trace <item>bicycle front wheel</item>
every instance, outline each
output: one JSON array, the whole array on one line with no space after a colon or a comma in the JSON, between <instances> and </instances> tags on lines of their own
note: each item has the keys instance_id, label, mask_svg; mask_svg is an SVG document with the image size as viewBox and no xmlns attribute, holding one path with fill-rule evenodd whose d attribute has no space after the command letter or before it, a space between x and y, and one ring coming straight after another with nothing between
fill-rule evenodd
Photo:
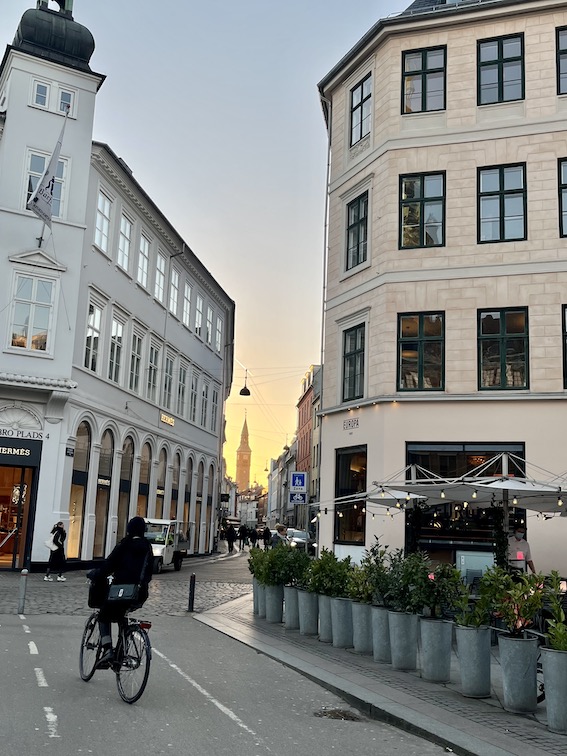
<instances>
[{"instance_id":1,"label":"bicycle front wheel","mask_svg":"<svg viewBox=\"0 0 567 756\"><path fill-rule=\"evenodd\" d=\"M142 695L146 686L150 670L151 654L151 647L149 637L145 630L135 625L125 629L122 652L117 662L116 673L118 691L122 699L129 704L136 702Z\"/></svg>"},{"instance_id":2,"label":"bicycle front wheel","mask_svg":"<svg viewBox=\"0 0 567 756\"><path fill-rule=\"evenodd\" d=\"M85 681L89 681L92 677L96 669L97 663L101 653L100 633L98 621L98 613L91 614L86 623L83 634L80 651L79 668L81 678Z\"/></svg>"}]
</instances>

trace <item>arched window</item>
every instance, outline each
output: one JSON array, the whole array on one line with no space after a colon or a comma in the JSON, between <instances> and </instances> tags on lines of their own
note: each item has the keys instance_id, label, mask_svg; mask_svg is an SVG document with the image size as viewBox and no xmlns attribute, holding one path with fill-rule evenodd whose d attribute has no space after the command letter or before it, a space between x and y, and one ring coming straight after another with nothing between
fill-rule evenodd
<instances>
[{"instance_id":1,"label":"arched window","mask_svg":"<svg viewBox=\"0 0 567 756\"><path fill-rule=\"evenodd\" d=\"M73 463L72 480L69 503L69 529L66 549L68 558L81 558L81 549L84 520L87 481L90 461L92 432L89 424L83 421L77 429Z\"/></svg>"},{"instance_id":2,"label":"arched window","mask_svg":"<svg viewBox=\"0 0 567 756\"><path fill-rule=\"evenodd\" d=\"M174 458L172 487L170 513L170 519L177 520L177 515L179 492L179 479L180 475L181 459L179 454L176 454Z\"/></svg>"},{"instance_id":3,"label":"arched window","mask_svg":"<svg viewBox=\"0 0 567 756\"><path fill-rule=\"evenodd\" d=\"M114 438L111 430L106 430L102 436L97 482L97 490L95 506L95 526L93 550L93 558L103 558L105 554L108 521L114 450Z\"/></svg>"},{"instance_id":4,"label":"arched window","mask_svg":"<svg viewBox=\"0 0 567 756\"><path fill-rule=\"evenodd\" d=\"M155 517L158 519L163 519L164 517L163 507L165 494L165 486L167 467L167 454L165 449L162 449L159 456L157 480L156 502Z\"/></svg>"},{"instance_id":5,"label":"arched window","mask_svg":"<svg viewBox=\"0 0 567 756\"><path fill-rule=\"evenodd\" d=\"M136 514L143 517L147 517L149 493L149 487L151 470L152 458L151 448L148 442L142 447L139 484L137 506Z\"/></svg>"},{"instance_id":6,"label":"arched window","mask_svg":"<svg viewBox=\"0 0 567 756\"><path fill-rule=\"evenodd\" d=\"M211 535L213 519L214 480L214 468L212 463L209 468L207 494L207 501L206 533L205 552L209 552L211 549Z\"/></svg>"},{"instance_id":7,"label":"arched window","mask_svg":"<svg viewBox=\"0 0 567 756\"><path fill-rule=\"evenodd\" d=\"M129 435L125 440L123 445L120 476L118 508L117 515L117 540L120 541L126 534L126 529L129 516L129 510L133 467L134 451L134 441Z\"/></svg>"},{"instance_id":8,"label":"arched window","mask_svg":"<svg viewBox=\"0 0 567 756\"><path fill-rule=\"evenodd\" d=\"M193 524L193 533L195 529L194 524L190 522L190 509L193 473L193 461L190 457L187 464L185 487L185 491L183 513L184 530L185 530L187 539L191 541L192 537L191 527Z\"/></svg>"},{"instance_id":9,"label":"arched window","mask_svg":"<svg viewBox=\"0 0 567 756\"><path fill-rule=\"evenodd\" d=\"M195 517L195 540L194 549L195 553L202 553L205 543L205 538L201 531L201 516L203 497L204 473L204 467L202 462L200 462L198 467L196 496Z\"/></svg>"}]
</instances>

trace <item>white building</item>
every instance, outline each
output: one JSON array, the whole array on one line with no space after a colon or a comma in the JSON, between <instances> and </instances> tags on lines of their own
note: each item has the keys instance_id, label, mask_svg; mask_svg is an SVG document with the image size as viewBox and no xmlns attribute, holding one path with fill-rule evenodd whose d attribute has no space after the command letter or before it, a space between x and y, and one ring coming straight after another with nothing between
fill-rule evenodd
<instances>
[{"instance_id":1,"label":"white building","mask_svg":"<svg viewBox=\"0 0 567 756\"><path fill-rule=\"evenodd\" d=\"M471 506L465 514L451 502L420 512L422 522L412 522L402 508L348 502L348 496L375 489L371 483L402 475L407 465L416 464L444 476L466 473L502 451L528 461L524 473L541 481L567 471L567 178L567 8L561 0L481 0L475 3L417 0L400 16L380 20L320 82L319 89L330 138L329 229L324 333L320 539L323 546L359 557L377 534L383 544L426 548L439 561L458 561L459 553L490 553L493 533L486 515ZM537 569L567 571L567 523L558 510L547 522L528 512L528 536ZM519 500L518 518L526 517Z\"/></svg>"},{"instance_id":2,"label":"white building","mask_svg":"<svg viewBox=\"0 0 567 756\"><path fill-rule=\"evenodd\" d=\"M127 520L136 514L179 518L190 533L193 553L212 551L218 507L224 405L232 380L234 303L136 181L130 168L106 145L92 140L95 99L105 77L89 68L94 42L90 32L72 19L72 2L68 0L55 12L38 0L37 8L26 11L0 65L0 385L0 566L14 569L46 561L45 538L56 520L63 519L68 533L67 556L79 564L105 556L124 533ZM25 205L57 143L67 106L69 111L55 180L51 234Z\"/></svg>"}]
</instances>

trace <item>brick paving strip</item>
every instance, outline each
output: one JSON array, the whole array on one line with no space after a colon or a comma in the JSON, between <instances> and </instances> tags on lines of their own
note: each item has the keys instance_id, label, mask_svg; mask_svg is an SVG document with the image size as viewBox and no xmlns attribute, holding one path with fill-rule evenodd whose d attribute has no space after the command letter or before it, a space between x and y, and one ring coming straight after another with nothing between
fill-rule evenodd
<instances>
[{"instance_id":1,"label":"brick paving strip","mask_svg":"<svg viewBox=\"0 0 567 756\"><path fill-rule=\"evenodd\" d=\"M567 756L567 737L550 733L540 719L545 718L545 706L538 707L538 716L516 715L504 711L497 696L483 701L462 697L455 682L447 685L429 683L421 679L419 673L396 671L390 665L377 663L370 657L319 642L316 637L301 636L297 630L286 630L282 624L270 624L252 613L252 598L249 594L200 614L196 619L291 667L340 695L371 716L384 720L443 745L464 756L547 756Z\"/></svg>"}]
</instances>

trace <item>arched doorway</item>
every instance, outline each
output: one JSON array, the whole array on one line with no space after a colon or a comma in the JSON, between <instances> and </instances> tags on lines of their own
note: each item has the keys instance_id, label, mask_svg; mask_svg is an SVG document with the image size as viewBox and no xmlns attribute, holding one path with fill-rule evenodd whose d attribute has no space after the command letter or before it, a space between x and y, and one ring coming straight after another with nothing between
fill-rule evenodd
<instances>
[{"instance_id":1,"label":"arched doorway","mask_svg":"<svg viewBox=\"0 0 567 756\"><path fill-rule=\"evenodd\" d=\"M112 477L114 449L114 436L110 430L106 430L102 436L97 481L97 491L95 505L95 525L93 551L93 558L103 558L105 554L110 500L110 493Z\"/></svg>"},{"instance_id":2,"label":"arched doorway","mask_svg":"<svg viewBox=\"0 0 567 756\"><path fill-rule=\"evenodd\" d=\"M184 500L183 515L183 519L186 532L186 537L193 544L193 539L191 530L190 511L191 497L193 474L193 460L190 458L187 463ZM194 522L193 524L193 532L195 531Z\"/></svg>"},{"instance_id":3,"label":"arched doorway","mask_svg":"<svg viewBox=\"0 0 567 756\"><path fill-rule=\"evenodd\" d=\"M126 529L129 516L129 508L133 467L134 451L134 443L132 438L129 436L124 440L121 464L117 518L117 540L120 541L126 534Z\"/></svg>"},{"instance_id":4,"label":"arched doorway","mask_svg":"<svg viewBox=\"0 0 567 756\"><path fill-rule=\"evenodd\" d=\"M69 504L69 529L67 541L67 558L81 558L87 483L89 469L91 450L92 434L90 426L87 422L82 421L77 430L73 462L72 480Z\"/></svg>"},{"instance_id":5,"label":"arched doorway","mask_svg":"<svg viewBox=\"0 0 567 756\"><path fill-rule=\"evenodd\" d=\"M174 458L172 486L170 512L170 519L175 520L177 519L177 515L179 492L179 482L181 462L180 454L176 453Z\"/></svg>"},{"instance_id":6,"label":"arched doorway","mask_svg":"<svg viewBox=\"0 0 567 756\"><path fill-rule=\"evenodd\" d=\"M208 480L207 501L206 533L206 540L205 551L208 553L211 549L211 529L213 518L214 481L214 468L211 463L209 470Z\"/></svg>"},{"instance_id":7,"label":"arched doorway","mask_svg":"<svg viewBox=\"0 0 567 756\"><path fill-rule=\"evenodd\" d=\"M163 509L164 505L165 489L165 484L167 468L167 454L166 450L162 448L159 457L157 480L156 502L155 515L156 519L164 519L164 514Z\"/></svg>"},{"instance_id":8,"label":"arched doorway","mask_svg":"<svg viewBox=\"0 0 567 756\"><path fill-rule=\"evenodd\" d=\"M149 494L150 473L151 473L152 454L150 445L147 443L142 447L139 483L136 514L143 517L147 517Z\"/></svg>"},{"instance_id":9,"label":"arched doorway","mask_svg":"<svg viewBox=\"0 0 567 756\"><path fill-rule=\"evenodd\" d=\"M196 496L195 517L195 540L194 549L195 553L200 553L200 547L204 546L205 540L201 536L201 514L203 497L204 475L204 466L202 462L200 462L198 467Z\"/></svg>"}]
</instances>

